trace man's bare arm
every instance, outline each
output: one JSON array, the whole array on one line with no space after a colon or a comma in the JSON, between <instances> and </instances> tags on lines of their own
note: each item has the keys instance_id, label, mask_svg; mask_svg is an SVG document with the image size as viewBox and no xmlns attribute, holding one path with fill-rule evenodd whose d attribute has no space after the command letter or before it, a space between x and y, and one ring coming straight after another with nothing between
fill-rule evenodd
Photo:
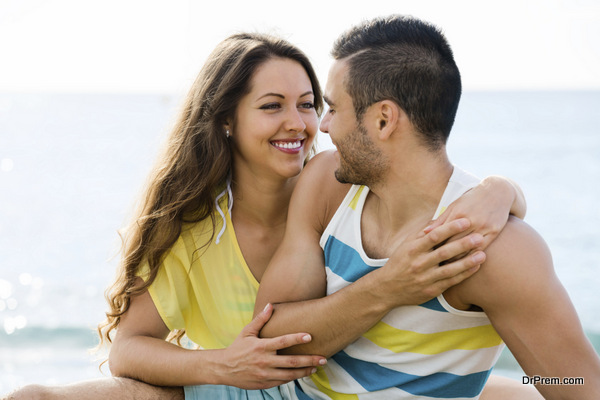
<instances>
[{"instance_id":1,"label":"man's bare arm","mask_svg":"<svg viewBox=\"0 0 600 400\"><path fill-rule=\"evenodd\" d=\"M334 178L335 159L331 153L321 153L310 162L304 170L298 183L290 204L287 228L282 244L274 256L262 279L256 302L255 314L268 303L274 303L275 312L261 332L261 337L273 337L289 332L309 332L313 339L309 344L290 347L282 352L293 354L317 354L329 356L344 348L375 324L391 309L401 305L424 302L438 295L446 289L471 275L483 260L470 256L440 268L438 264L445 260L466 252L479 245L480 236L473 235L436 249L437 245L469 227L468 221L463 219L443 226L428 234L421 232L395 252L385 266L363 277L346 287L326 297L326 276L322 250L319 243L322 232L343 199L349 187L338 183Z\"/></svg>"},{"instance_id":2,"label":"man's bare arm","mask_svg":"<svg viewBox=\"0 0 600 400\"><path fill-rule=\"evenodd\" d=\"M452 290L457 290L463 303L475 304L483 308L497 330L528 376L538 376L548 378L584 378L584 385L539 385L538 390L548 399L570 398L585 399L600 399L600 360L584 333L577 315L568 295L555 274L549 250L541 237L528 224L512 218L506 228L492 245L487 249L488 259L477 274Z\"/></svg>"}]
</instances>

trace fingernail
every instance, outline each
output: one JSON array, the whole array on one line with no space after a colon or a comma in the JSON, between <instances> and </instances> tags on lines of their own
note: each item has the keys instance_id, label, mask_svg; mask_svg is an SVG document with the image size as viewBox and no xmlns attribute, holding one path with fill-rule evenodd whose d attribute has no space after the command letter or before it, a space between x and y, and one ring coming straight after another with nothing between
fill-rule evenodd
<instances>
[{"instance_id":1,"label":"fingernail","mask_svg":"<svg viewBox=\"0 0 600 400\"><path fill-rule=\"evenodd\" d=\"M327 364L327 360L325 359L321 359L319 362L320 365L323 365Z\"/></svg>"},{"instance_id":2,"label":"fingernail","mask_svg":"<svg viewBox=\"0 0 600 400\"><path fill-rule=\"evenodd\" d=\"M473 255L473 261L476 263L481 263L484 259L484 254L479 252Z\"/></svg>"},{"instance_id":3,"label":"fingernail","mask_svg":"<svg viewBox=\"0 0 600 400\"><path fill-rule=\"evenodd\" d=\"M267 304L263 310L263 312L267 312L268 308L270 307L270 303L267 303Z\"/></svg>"},{"instance_id":4,"label":"fingernail","mask_svg":"<svg viewBox=\"0 0 600 400\"><path fill-rule=\"evenodd\" d=\"M318 369L314 368L311 370L311 374L313 374L317 372L317 370Z\"/></svg>"},{"instance_id":5,"label":"fingernail","mask_svg":"<svg viewBox=\"0 0 600 400\"><path fill-rule=\"evenodd\" d=\"M424 227L424 232L427 233L431 230L432 226L433 225L431 225L427 226L425 229Z\"/></svg>"},{"instance_id":6,"label":"fingernail","mask_svg":"<svg viewBox=\"0 0 600 400\"><path fill-rule=\"evenodd\" d=\"M304 336L303 335L302 340L305 342L310 342L311 340L311 336L308 334Z\"/></svg>"}]
</instances>

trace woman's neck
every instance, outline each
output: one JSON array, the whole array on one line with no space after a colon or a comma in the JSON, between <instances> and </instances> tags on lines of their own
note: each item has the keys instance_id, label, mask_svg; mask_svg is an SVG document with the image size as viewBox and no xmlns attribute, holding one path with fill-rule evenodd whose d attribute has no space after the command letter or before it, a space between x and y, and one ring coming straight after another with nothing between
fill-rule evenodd
<instances>
[{"instance_id":1,"label":"woman's neck","mask_svg":"<svg viewBox=\"0 0 600 400\"><path fill-rule=\"evenodd\" d=\"M239 220L250 223L259 225L267 228L279 226L286 223L289 204L293 190L297 181L298 177L286 179L276 179L264 177L259 177L250 173L241 172L233 175L232 184L232 189L234 200L233 204L232 217L234 221Z\"/></svg>"}]
</instances>

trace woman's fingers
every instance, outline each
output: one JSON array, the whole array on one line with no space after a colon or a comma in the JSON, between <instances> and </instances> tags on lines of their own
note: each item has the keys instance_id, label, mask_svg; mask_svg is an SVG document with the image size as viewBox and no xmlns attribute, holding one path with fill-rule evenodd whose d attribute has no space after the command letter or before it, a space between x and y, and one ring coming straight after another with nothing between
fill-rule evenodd
<instances>
[{"instance_id":1,"label":"woman's fingers","mask_svg":"<svg viewBox=\"0 0 600 400\"><path fill-rule=\"evenodd\" d=\"M244 327L241 333L242 336L254 336L258 337L260 331L269 320L273 312L273 307L270 303L265 306L265 308L253 318L251 322Z\"/></svg>"},{"instance_id":2,"label":"woman's fingers","mask_svg":"<svg viewBox=\"0 0 600 400\"><path fill-rule=\"evenodd\" d=\"M268 380L272 383L268 386L275 386L283 384L298 379L311 375L317 371L316 367L306 367L308 368L290 369L277 369L273 370L271 376ZM276 385L271 385L274 381L278 382Z\"/></svg>"},{"instance_id":3,"label":"woman's fingers","mask_svg":"<svg viewBox=\"0 0 600 400\"><path fill-rule=\"evenodd\" d=\"M309 343L312 339L311 335L304 333L294 333L268 339L262 339L265 344L265 350L276 352L279 350L301 344ZM318 355L311 355L287 356L277 355L277 363L276 367L283 368L299 368L312 366L313 367L327 364L326 363L326 358Z\"/></svg>"},{"instance_id":4,"label":"woman's fingers","mask_svg":"<svg viewBox=\"0 0 600 400\"><path fill-rule=\"evenodd\" d=\"M312 355L276 355L273 359L272 367L279 369L293 369L314 368L325 365L327 361L324 357L320 356Z\"/></svg>"}]
</instances>

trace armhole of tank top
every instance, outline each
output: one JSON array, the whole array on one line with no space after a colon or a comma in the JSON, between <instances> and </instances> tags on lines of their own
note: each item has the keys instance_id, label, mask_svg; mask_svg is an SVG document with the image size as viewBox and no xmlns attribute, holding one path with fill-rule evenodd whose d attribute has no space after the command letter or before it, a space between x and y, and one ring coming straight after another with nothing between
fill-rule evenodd
<instances>
[{"instance_id":1,"label":"armhole of tank top","mask_svg":"<svg viewBox=\"0 0 600 400\"><path fill-rule=\"evenodd\" d=\"M484 311L470 311L460 310L453 307L449 304L442 293L437 298L438 301L443 308L450 313L456 315L464 317L482 317L487 319L487 316Z\"/></svg>"},{"instance_id":2,"label":"armhole of tank top","mask_svg":"<svg viewBox=\"0 0 600 400\"><path fill-rule=\"evenodd\" d=\"M329 222L322 235L319 242L321 247L324 248L326 242L329 236L331 231L341 217L343 212L344 212L345 208L349 206L357 192L359 191L362 186L358 185L352 185L348 191L346 195Z\"/></svg>"}]
</instances>

